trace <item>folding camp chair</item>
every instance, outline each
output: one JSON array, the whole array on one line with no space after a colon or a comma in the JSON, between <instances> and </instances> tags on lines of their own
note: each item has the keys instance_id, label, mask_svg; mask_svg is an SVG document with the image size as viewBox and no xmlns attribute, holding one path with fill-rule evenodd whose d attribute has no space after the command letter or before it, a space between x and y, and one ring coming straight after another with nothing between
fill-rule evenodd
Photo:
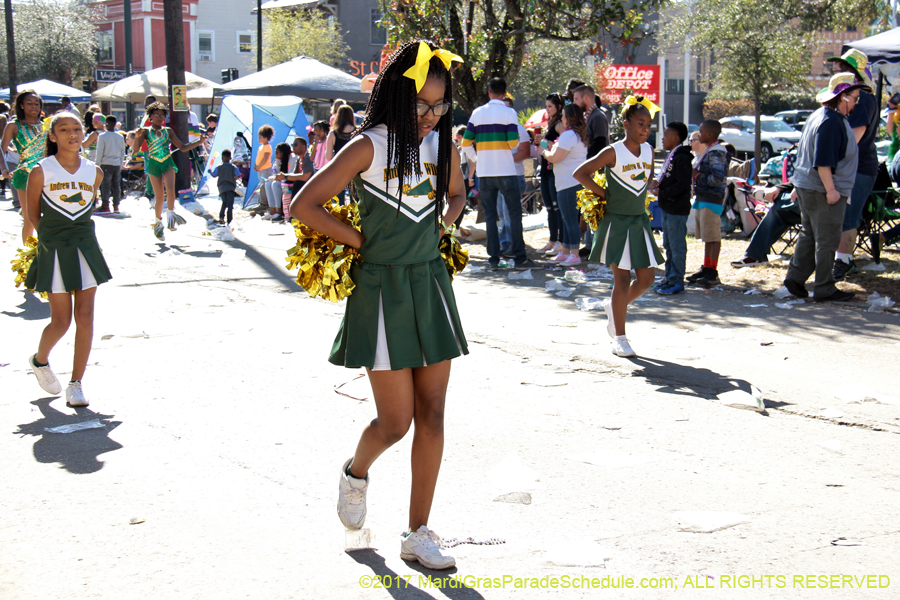
<instances>
[{"instance_id":1,"label":"folding camp chair","mask_svg":"<svg viewBox=\"0 0 900 600\"><path fill-rule=\"evenodd\" d=\"M856 248L872 255L872 250L869 240L871 235L885 232L895 224L891 222L900 220L900 194L893 187L886 190L872 192L864 208L858 232Z\"/></svg>"},{"instance_id":2,"label":"folding camp chair","mask_svg":"<svg viewBox=\"0 0 900 600\"><path fill-rule=\"evenodd\" d=\"M537 214L543 207L538 172L535 158L529 158L524 161L525 169L526 190L521 199L522 208L523 214Z\"/></svg>"}]
</instances>

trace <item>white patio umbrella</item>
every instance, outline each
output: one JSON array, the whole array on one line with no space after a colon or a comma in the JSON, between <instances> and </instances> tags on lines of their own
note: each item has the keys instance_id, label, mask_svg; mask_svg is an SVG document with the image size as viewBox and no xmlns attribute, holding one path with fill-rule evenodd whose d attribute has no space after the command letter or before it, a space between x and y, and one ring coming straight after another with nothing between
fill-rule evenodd
<instances>
[{"instance_id":1,"label":"white patio umbrella","mask_svg":"<svg viewBox=\"0 0 900 600\"><path fill-rule=\"evenodd\" d=\"M168 97L168 76L166 67L161 67L142 73L133 75L118 81L91 94L92 101L127 102L142 103L147 95L153 95L162 100ZM219 104L221 99L214 99L214 92L222 86L210 80L201 77L189 72L185 72L188 101L192 104Z\"/></svg>"}]
</instances>

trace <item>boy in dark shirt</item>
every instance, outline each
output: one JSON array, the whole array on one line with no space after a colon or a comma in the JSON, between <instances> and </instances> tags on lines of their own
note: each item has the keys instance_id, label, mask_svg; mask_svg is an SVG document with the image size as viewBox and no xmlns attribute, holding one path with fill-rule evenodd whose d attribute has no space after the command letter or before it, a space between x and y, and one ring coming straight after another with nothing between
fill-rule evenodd
<instances>
[{"instance_id":1,"label":"boy in dark shirt","mask_svg":"<svg viewBox=\"0 0 900 600\"><path fill-rule=\"evenodd\" d=\"M235 166L230 162L232 156L231 151L226 149L222 151L222 164L215 168L210 172L211 176L217 177L217 184L222 204L220 209L219 222L230 224L232 221L234 200L236 193L236 185ZM225 220L226 214L227 210L227 221Z\"/></svg>"},{"instance_id":2,"label":"boy in dark shirt","mask_svg":"<svg viewBox=\"0 0 900 600\"><path fill-rule=\"evenodd\" d=\"M686 242L687 220L691 207L692 162L693 156L689 148L683 145L688 136L687 126L683 122L672 121L665 130L663 140L663 147L669 151L657 179L650 184L650 191L657 196L662 215L663 243L666 254L665 281L655 289L659 294L670 295L684 292L687 246Z\"/></svg>"}]
</instances>

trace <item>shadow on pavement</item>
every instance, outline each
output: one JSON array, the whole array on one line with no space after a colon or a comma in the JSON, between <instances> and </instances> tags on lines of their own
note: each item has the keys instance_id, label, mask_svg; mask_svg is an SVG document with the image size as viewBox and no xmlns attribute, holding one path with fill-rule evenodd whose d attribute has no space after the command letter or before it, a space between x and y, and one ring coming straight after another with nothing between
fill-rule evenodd
<instances>
[{"instance_id":1,"label":"shadow on pavement","mask_svg":"<svg viewBox=\"0 0 900 600\"><path fill-rule=\"evenodd\" d=\"M34 458L41 463L60 463L60 467L74 474L87 474L96 472L103 468L104 462L99 460L100 454L120 449L122 445L108 438L109 432L122 423L117 421L105 421L114 417L94 412L86 408L75 408L76 415L60 412L50 405L54 398L44 398L31 402L41 410L43 418L28 424L21 424L14 434L22 436L27 435L40 437L33 446ZM104 422L105 427L78 431L66 434L45 432L45 428L50 428L92 420L99 419Z\"/></svg>"},{"instance_id":2,"label":"shadow on pavement","mask_svg":"<svg viewBox=\"0 0 900 600\"><path fill-rule=\"evenodd\" d=\"M384 558L373 550L360 550L346 553L359 563L368 567L373 571L374 577L380 580L379 585L385 589L394 599L401 600L434 598L434 596L407 582L407 575L401 576L387 567ZM430 577L430 587L439 591L452 600L484 600L482 595L475 590L464 586L453 577L458 572L455 567L449 570L437 571L425 568L418 563L406 561L406 565L418 573L414 580L417 584L421 581L426 581Z\"/></svg>"},{"instance_id":3,"label":"shadow on pavement","mask_svg":"<svg viewBox=\"0 0 900 600\"><path fill-rule=\"evenodd\" d=\"M33 293L29 292L25 292L23 302L17 306L22 312L0 311L0 314L23 319L27 321L50 319L50 306L48 302L44 302Z\"/></svg>"},{"instance_id":4,"label":"shadow on pavement","mask_svg":"<svg viewBox=\"0 0 900 600\"><path fill-rule=\"evenodd\" d=\"M670 394L689 396L697 396L715 399L716 395L735 390L740 390L751 393L751 384L743 379L729 378L706 368L698 368L660 360L637 357L628 360L641 368L634 371L632 375L644 378L650 385L663 385L657 391ZM766 406L775 408L792 404L785 402L774 402L766 399Z\"/></svg>"}]
</instances>

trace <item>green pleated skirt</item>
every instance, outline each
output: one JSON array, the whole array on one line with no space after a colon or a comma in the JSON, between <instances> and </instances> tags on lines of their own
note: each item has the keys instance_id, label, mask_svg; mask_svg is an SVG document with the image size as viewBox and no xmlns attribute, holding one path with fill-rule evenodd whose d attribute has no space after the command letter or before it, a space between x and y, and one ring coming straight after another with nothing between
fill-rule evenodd
<instances>
[{"instance_id":1,"label":"green pleated skirt","mask_svg":"<svg viewBox=\"0 0 900 600\"><path fill-rule=\"evenodd\" d=\"M408 265L382 265L367 263L356 264L351 270L351 277L356 287L348 298L345 314L329 359L334 364L354 368L365 367L374 370L395 370L427 366L468 354L467 344L462 329L449 276L442 257L430 261Z\"/></svg>"},{"instance_id":2,"label":"green pleated skirt","mask_svg":"<svg viewBox=\"0 0 900 600\"><path fill-rule=\"evenodd\" d=\"M177 173L177 168L171 155L169 155L161 162L151 158L145 161L146 169L146 174L156 177L160 177L171 169L172 170Z\"/></svg>"},{"instance_id":3,"label":"green pleated skirt","mask_svg":"<svg viewBox=\"0 0 900 600\"><path fill-rule=\"evenodd\" d=\"M28 177L29 177L29 171L22 169L14 171L11 184L14 189L23 191L26 190Z\"/></svg>"},{"instance_id":4,"label":"green pleated skirt","mask_svg":"<svg viewBox=\"0 0 900 600\"><path fill-rule=\"evenodd\" d=\"M607 213L601 221L595 234L589 261L610 265L616 265L623 270L660 266L665 262L661 252L657 247L647 215L620 215Z\"/></svg>"},{"instance_id":5,"label":"green pleated skirt","mask_svg":"<svg viewBox=\"0 0 900 600\"><path fill-rule=\"evenodd\" d=\"M26 276L25 288L48 293L63 293L95 287L110 280L112 277L96 239L82 239L70 242L55 240L52 245L46 244L39 238L35 257Z\"/></svg>"}]
</instances>

